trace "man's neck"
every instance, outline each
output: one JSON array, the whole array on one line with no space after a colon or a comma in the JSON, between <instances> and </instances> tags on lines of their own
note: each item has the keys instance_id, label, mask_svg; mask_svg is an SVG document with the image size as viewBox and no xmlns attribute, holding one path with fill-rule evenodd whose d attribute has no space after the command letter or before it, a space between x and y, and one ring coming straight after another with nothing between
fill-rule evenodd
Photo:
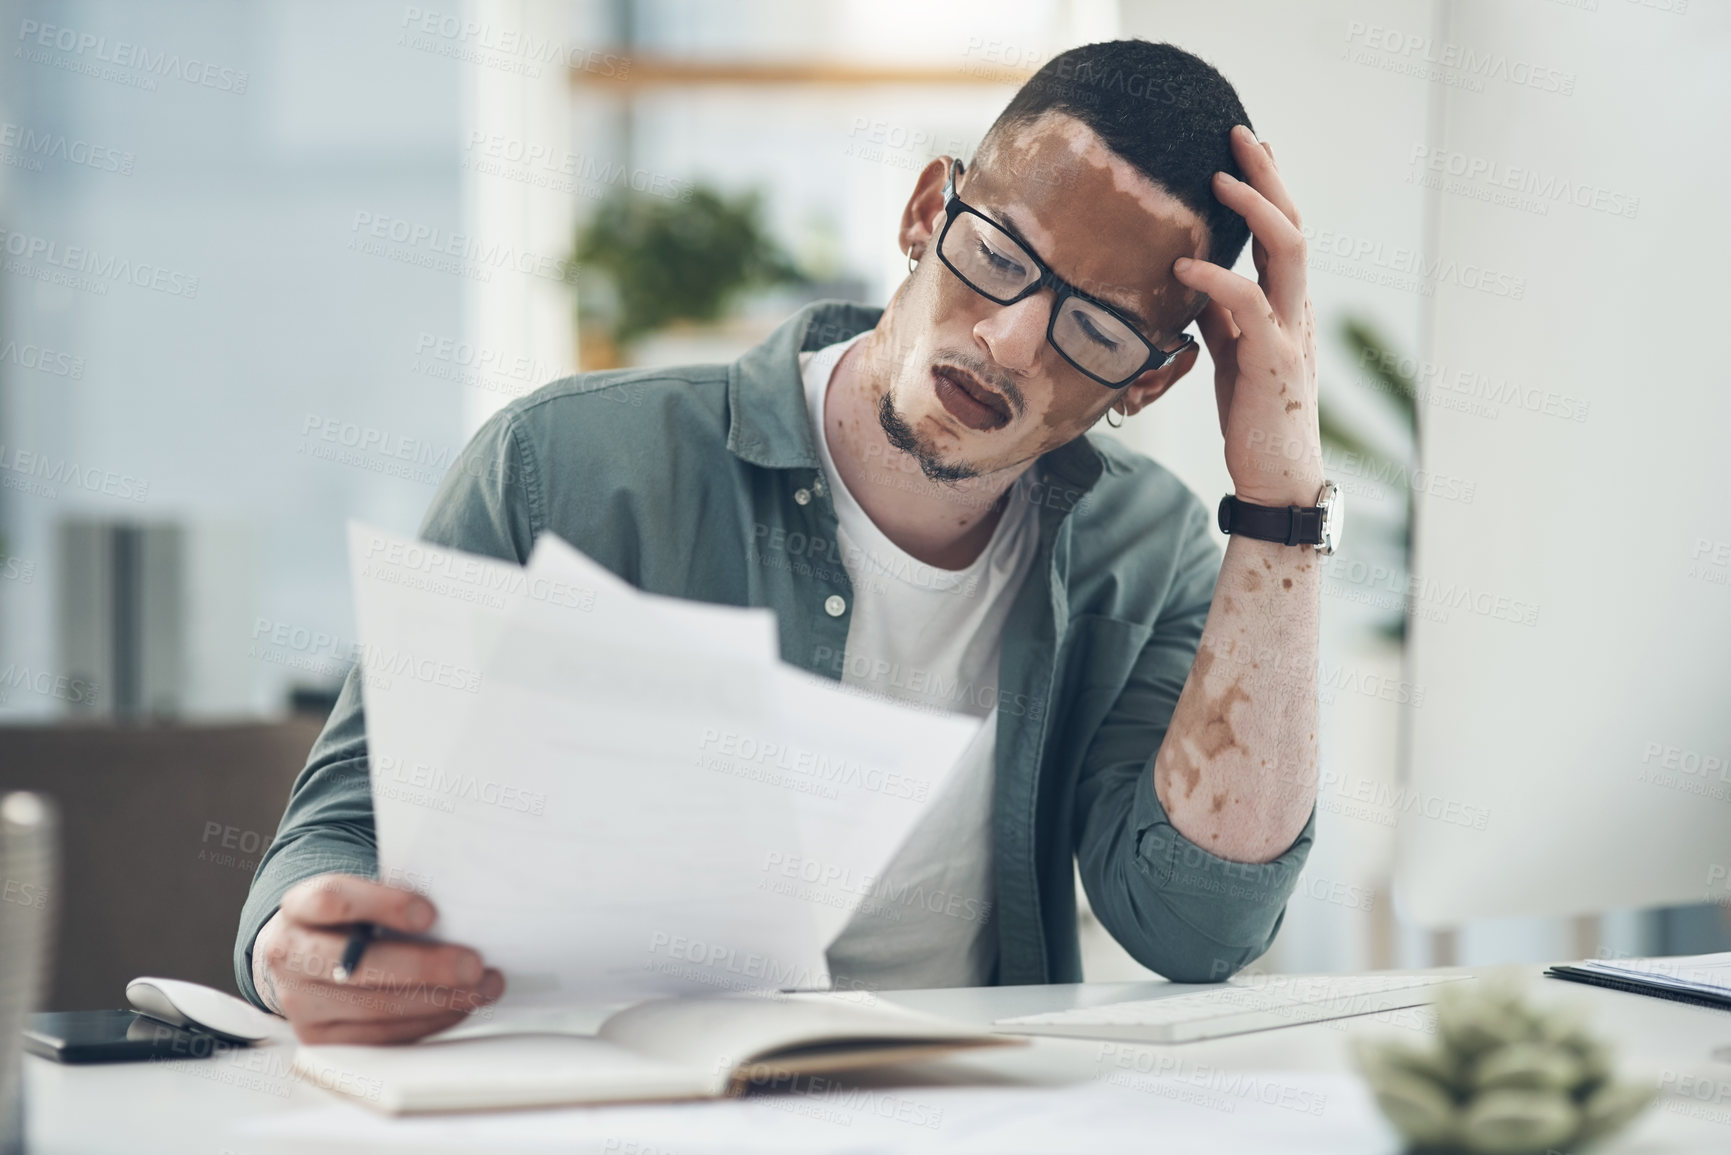
<instances>
[{"instance_id":1,"label":"man's neck","mask_svg":"<svg viewBox=\"0 0 1731 1155\"><path fill-rule=\"evenodd\" d=\"M887 384L887 370L879 352L880 330L873 330L847 348L829 379L823 410L823 432L840 478L874 524L895 545L919 561L941 569L961 570L977 559L989 543L1008 500L1003 496L1027 466L952 483L931 480L922 472L913 457L891 444L878 418L878 400Z\"/></svg>"}]
</instances>

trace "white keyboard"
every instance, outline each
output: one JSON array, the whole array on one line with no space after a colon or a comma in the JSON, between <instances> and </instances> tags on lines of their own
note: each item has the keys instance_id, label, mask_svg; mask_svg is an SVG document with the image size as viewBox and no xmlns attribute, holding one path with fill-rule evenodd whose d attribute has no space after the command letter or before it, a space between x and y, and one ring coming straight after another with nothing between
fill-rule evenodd
<instances>
[{"instance_id":1,"label":"white keyboard","mask_svg":"<svg viewBox=\"0 0 1731 1155\"><path fill-rule=\"evenodd\" d=\"M1261 976L1194 993L996 1020L993 1029L1000 1033L1049 1035L1159 1043L1177 1043L1428 1004L1439 986L1472 978L1459 973L1419 975L1379 974L1356 976Z\"/></svg>"}]
</instances>

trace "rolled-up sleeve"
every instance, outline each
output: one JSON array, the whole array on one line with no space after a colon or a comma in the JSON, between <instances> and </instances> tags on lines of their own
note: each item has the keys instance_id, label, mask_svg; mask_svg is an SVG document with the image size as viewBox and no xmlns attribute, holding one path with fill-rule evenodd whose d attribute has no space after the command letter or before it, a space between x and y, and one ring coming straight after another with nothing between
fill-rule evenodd
<instances>
[{"instance_id":1,"label":"rolled-up sleeve","mask_svg":"<svg viewBox=\"0 0 1731 1155\"><path fill-rule=\"evenodd\" d=\"M1120 693L1089 744L1078 776L1076 850L1080 877L1092 908L1105 927L1135 960L1169 979L1182 982L1221 982L1263 954L1272 943L1314 838L1315 810L1291 846L1270 862L1252 864L1227 860L1192 842L1173 826L1154 789L1153 763L1194 658L1208 613L1221 554L1203 527L1195 527L1187 539L1170 594Z\"/></svg>"},{"instance_id":2,"label":"rolled-up sleeve","mask_svg":"<svg viewBox=\"0 0 1731 1155\"><path fill-rule=\"evenodd\" d=\"M300 880L331 872L377 877L377 855L360 673L355 667L348 674L336 704L293 787L275 839L261 859L241 915L234 952L235 977L240 990L251 1002L263 1006L252 980L252 947L259 931L280 906L283 895ZM517 562L526 560L535 535L539 493L531 455L517 431L510 408L494 416L473 438L442 481L420 529L420 538L439 545Z\"/></svg>"}]
</instances>

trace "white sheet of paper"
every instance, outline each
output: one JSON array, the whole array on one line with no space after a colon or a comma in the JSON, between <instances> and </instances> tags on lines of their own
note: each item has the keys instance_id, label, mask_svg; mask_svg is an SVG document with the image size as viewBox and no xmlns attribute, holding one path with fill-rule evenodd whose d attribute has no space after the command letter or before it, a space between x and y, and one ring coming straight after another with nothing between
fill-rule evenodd
<instances>
[{"instance_id":1,"label":"white sheet of paper","mask_svg":"<svg viewBox=\"0 0 1731 1155\"><path fill-rule=\"evenodd\" d=\"M448 802L447 794L459 788L444 765L444 755L462 727L482 677L482 654L492 646L507 610L523 594L524 570L515 564L439 548L351 521L348 533L363 692L382 879L425 891L429 879L404 867L421 857L413 850L425 840L424 822ZM386 862L398 864L393 874L382 867Z\"/></svg>"},{"instance_id":2,"label":"white sheet of paper","mask_svg":"<svg viewBox=\"0 0 1731 1155\"><path fill-rule=\"evenodd\" d=\"M825 986L824 953L980 728L976 720L866 698L779 662L773 613L670 599L638 591L562 542L544 535L525 569L355 527L352 541L382 875L425 891L441 912L436 934L474 946L507 974L506 1005L592 1002L679 992Z\"/></svg>"},{"instance_id":3,"label":"white sheet of paper","mask_svg":"<svg viewBox=\"0 0 1731 1155\"><path fill-rule=\"evenodd\" d=\"M676 1152L682 1155L817 1155L878 1151L959 1155L1002 1155L1006 1152L1083 1153L1156 1149L1163 1155L1221 1155L1224 1151L1329 1155L1352 1151L1398 1152L1398 1137L1380 1116L1362 1080L1347 1074L1281 1071L1241 1071L1198 1065L1195 1077L1155 1078L1126 1071L1071 1085L1011 1085L985 1088L857 1085L847 1080L811 1080L809 1089L723 1101L482 1113L449 1117L387 1118L353 1103L277 1115L244 1125L243 1134L308 1144L324 1141L402 1150L464 1148L491 1151Z\"/></svg>"}]
</instances>

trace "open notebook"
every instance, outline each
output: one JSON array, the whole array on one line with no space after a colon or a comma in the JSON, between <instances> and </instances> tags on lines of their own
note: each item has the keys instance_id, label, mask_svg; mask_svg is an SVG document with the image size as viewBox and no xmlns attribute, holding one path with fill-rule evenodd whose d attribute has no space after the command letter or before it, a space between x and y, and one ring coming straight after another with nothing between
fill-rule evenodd
<instances>
[{"instance_id":1,"label":"open notebook","mask_svg":"<svg viewBox=\"0 0 1731 1155\"><path fill-rule=\"evenodd\" d=\"M389 1114L729 1096L757 1083L931 1057L959 1049L1021 1044L947 1019L902 1009L868 995L849 992L664 998L637 1004L608 1017L595 1035L519 1033L430 1040L406 1046L307 1045L299 1048L294 1067L304 1078Z\"/></svg>"}]
</instances>

